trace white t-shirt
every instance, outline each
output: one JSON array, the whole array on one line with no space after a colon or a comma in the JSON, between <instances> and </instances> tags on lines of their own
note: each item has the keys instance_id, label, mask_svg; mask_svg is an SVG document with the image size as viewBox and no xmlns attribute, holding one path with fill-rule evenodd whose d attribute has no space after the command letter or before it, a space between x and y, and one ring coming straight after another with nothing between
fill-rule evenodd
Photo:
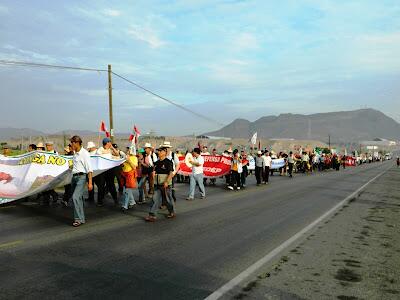
<instances>
[{"instance_id":1,"label":"white t-shirt","mask_svg":"<svg viewBox=\"0 0 400 300\"><path fill-rule=\"evenodd\" d=\"M73 157L73 167L72 172L73 174L80 173L84 173L86 174L90 172L93 172L90 162L90 155L88 151L82 147L79 152L76 152Z\"/></svg>"},{"instance_id":2,"label":"white t-shirt","mask_svg":"<svg viewBox=\"0 0 400 300\"><path fill-rule=\"evenodd\" d=\"M203 171L204 159L200 154L197 158L193 157L193 161L200 164L200 166L195 166L193 165L192 169L192 173L195 174L203 174L204 170Z\"/></svg>"},{"instance_id":3,"label":"white t-shirt","mask_svg":"<svg viewBox=\"0 0 400 300\"><path fill-rule=\"evenodd\" d=\"M264 162L264 166L267 167L271 167L271 164L272 160L271 156L263 156Z\"/></svg>"}]
</instances>

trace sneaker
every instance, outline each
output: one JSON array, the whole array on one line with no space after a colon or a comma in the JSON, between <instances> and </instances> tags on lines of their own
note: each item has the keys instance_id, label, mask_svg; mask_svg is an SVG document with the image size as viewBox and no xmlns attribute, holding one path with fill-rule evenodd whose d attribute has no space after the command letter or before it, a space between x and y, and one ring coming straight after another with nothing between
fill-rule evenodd
<instances>
[{"instance_id":1,"label":"sneaker","mask_svg":"<svg viewBox=\"0 0 400 300\"><path fill-rule=\"evenodd\" d=\"M207 197L205 196L201 196L201 199L205 199Z\"/></svg>"},{"instance_id":2,"label":"sneaker","mask_svg":"<svg viewBox=\"0 0 400 300\"><path fill-rule=\"evenodd\" d=\"M238 187L237 186L237 190L240 190L242 188Z\"/></svg>"},{"instance_id":3,"label":"sneaker","mask_svg":"<svg viewBox=\"0 0 400 300\"><path fill-rule=\"evenodd\" d=\"M123 207L121 207L121 210L124 214L127 210L127 208Z\"/></svg>"},{"instance_id":4,"label":"sneaker","mask_svg":"<svg viewBox=\"0 0 400 300\"><path fill-rule=\"evenodd\" d=\"M131 204L133 205L129 205L128 208L131 209L135 207L137 205L135 204Z\"/></svg>"},{"instance_id":5,"label":"sneaker","mask_svg":"<svg viewBox=\"0 0 400 300\"><path fill-rule=\"evenodd\" d=\"M68 201L62 200L61 202L63 206L64 207L68 207Z\"/></svg>"},{"instance_id":6,"label":"sneaker","mask_svg":"<svg viewBox=\"0 0 400 300\"><path fill-rule=\"evenodd\" d=\"M228 186L228 189L233 190L235 189L231 186Z\"/></svg>"},{"instance_id":7,"label":"sneaker","mask_svg":"<svg viewBox=\"0 0 400 300\"><path fill-rule=\"evenodd\" d=\"M193 201L194 199L195 198L187 197L186 200L189 201Z\"/></svg>"},{"instance_id":8,"label":"sneaker","mask_svg":"<svg viewBox=\"0 0 400 300\"><path fill-rule=\"evenodd\" d=\"M151 215L146 216L144 219L146 222L155 222L156 221L156 217Z\"/></svg>"},{"instance_id":9,"label":"sneaker","mask_svg":"<svg viewBox=\"0 0 400 300\"><path fill-rule=\"evenodd\" d=\"M102 207L105 205L101 202L99 202L95 205L98 207Z\"/></svg>"}]
</instances>

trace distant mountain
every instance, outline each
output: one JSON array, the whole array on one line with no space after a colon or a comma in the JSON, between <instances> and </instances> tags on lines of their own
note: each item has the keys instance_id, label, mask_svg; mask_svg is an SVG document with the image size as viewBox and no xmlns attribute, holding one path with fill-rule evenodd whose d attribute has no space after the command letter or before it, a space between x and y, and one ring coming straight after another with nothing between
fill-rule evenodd
<instances>
[{"instance_id":1,"label":"distant mountain","mask_svg":"<svg viewBox=\"0 0 400 300\"><path fill-rule=\"evenodd\" d=\"M352 142L377 138L400 140L400 124L391 118L379 111L372 109L359 109L361 110L311 114L313 115L289 114L282 114L278 116L265 116L253 122L243 119L237 119L230 124L216 131L205 133L205 135L238 138L250 138L254 132L258 132L258 137L270 139L277 138L312 139L327 142L329 134L333 142Z\"/></svg>"},{"instance_id":2,"label":"distant mountain","mask_svg":"<svg viewBox=\"0 0 400 300\"><path fill-rule=\"evenodd\" d=\"M31 137L38 136L43 136L47 135L43 132L36 130L25 128L0 128L0 139L6 139L15 138L26 137L33 136Z\"/></svg>"}]
</instances>

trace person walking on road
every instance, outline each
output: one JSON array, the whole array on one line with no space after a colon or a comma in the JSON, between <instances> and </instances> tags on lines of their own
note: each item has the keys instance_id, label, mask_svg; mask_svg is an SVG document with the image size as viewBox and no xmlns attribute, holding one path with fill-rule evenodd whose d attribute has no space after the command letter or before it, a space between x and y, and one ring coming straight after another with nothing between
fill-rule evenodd
<instances>
[{"instance_id":1,"label":"person walking on road","mask_svg":"<svg viewBox=\"0 0 400 300\"><path fill-rule=\"evenodd\" d=\"M295 157L292 151L290 151L289 154L287 161L288 161L288 173L290 178L294 177L293 176L293 168L295 161Z\"/></svg>"},{"instance_id":2,"label":"person walking on road","mask_svg":"<svg viewBox=\"0 0 400 300\"><path fill-rule=\"evenodd\" d=\"M71 186L72 196L74 207L74 221L71 226L77 227L85 223L84 204L83 194L87 180L88 180L87 188L90 192L93 188L92 179L93 171L90 162L90 156L87 150L82 147L82 139L78 136L73 136L70 141L74 152L72 170L72 177Z\"/></svg>"},{"instance_id":3,"label":"person walking on road","mask_svg":"<svg viewBox=\"0 0 400 300\"><path fill-rule=\"evenodd\" d=\"M146 222L155 222L157 213L159 209L162 204L163 196L165 197L166 201L166 205L169 213L166 217L170 219L176 217L175 210L175 204L173 200L171 192L172 178L174 176L173 169L173 164L171 160L167 159L167 148L161 145L158 151L159 158L154 164L154 188L153 203L148 216L144 218Z\"/></svg>"},{"instance_id":4,"label":"person walking on road","mask_svg":"<svg viewBox=\"0 0 400 300\"><path fill-rule=\"evenodd\" d=\"M272 159L268 151L268 149L264 154L263 158L264 160L264 176L263 178L264 184L268 184L269 182L269 177L272 160Z\"/></svg>"},{"instance_id":5,"label":"person walking on road","mask_svg":"<svg viewBox=\"0 0 400 300\"><path fill-rule=\"evenodd\" d=\"M264 164L264 160L262 156L262 151L258 150L257 155L255 158L255 173L257 184L257 186L260 186L263 178Z\"/></svg>"},{"instance_id":6,"label":"person walking on road","mask_svg":"<svg viewBox=\"0 0 400 300\"><path fill-rule=\"evenodd\" d=\"M197 183L199 187L201 195L201 198L204 199L205 197L205 190L203 182L203 176L204 178L203 171L204 159L201 155L201 153L200 148L194 148L193 153L193 158L194 159L189 162L192 166L192 173L190 176L190 185L189 194L186 200L194 200L194 196L195 192L196 184Z\"/></svg>"}]
</instances>

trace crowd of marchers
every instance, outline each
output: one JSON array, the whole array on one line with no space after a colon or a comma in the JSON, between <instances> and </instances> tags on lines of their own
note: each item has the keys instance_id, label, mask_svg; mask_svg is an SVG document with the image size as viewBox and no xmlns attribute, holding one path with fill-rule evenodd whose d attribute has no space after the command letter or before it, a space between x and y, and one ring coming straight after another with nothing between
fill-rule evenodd
<instances>
[{"instance_id":1,"label":"crowd of marchers","mask_svg":"<svg viewBox=\"0 0 400 300\"><path fill-rule=\"evenodd\" d=\"M65 207L73 206L73 226L78 227L85 223L85 202L91 202L100 207L105 204L106 197L109 193L113 201L113 205L119 207L124 212L138 205L146 203L149 207L148 215L143 218L148 222L156 222L159 209L168 209L167 219L172 219L176 217L176 203L175 184L180 183L189 183L186 201L194 201L197 187L201 199L206 199L206 185L217 185L217 178L204 178L204 156L209 155L230 157L231 164L229 173L223 176L222 183L228 190L238 190L245 189L247 177L254 173L257 186L270 183L270 176L285 176L292 178L295 173L302 173L309 174L333 169L338 171L341 167L346 168L347 155L299 151L281 152L277 153L266 149L247 152L243 150L229 148L221 153L214 149L209 153L207 146L199 146L184 153L173 149L171 143L167 141L157 147L146 142L139 150L133 144L121 150L109 137L104 138L100 147L90 140L84 148L82 139L78 136L73 136L70 140L70 144L64 148L63 155L71 156L73 160L72 169L72 182L65 186L62 197L54 190L43 192L37 195L37 200L43 205L55 204L60 200ZM94 177L89 158L96 155L109 159L121 159L123 163ZM58 154L52 142L30 144L27 151L43 151ZM191 166L192 172L189 177L179 174L181 156L186 158L185 163ZM278 169L272 168L273 159L280 159L284 162ZM366 162L374 162L372 158ZM358 165L364 161L357 161Z\"/></svg>"}]
</instances>

